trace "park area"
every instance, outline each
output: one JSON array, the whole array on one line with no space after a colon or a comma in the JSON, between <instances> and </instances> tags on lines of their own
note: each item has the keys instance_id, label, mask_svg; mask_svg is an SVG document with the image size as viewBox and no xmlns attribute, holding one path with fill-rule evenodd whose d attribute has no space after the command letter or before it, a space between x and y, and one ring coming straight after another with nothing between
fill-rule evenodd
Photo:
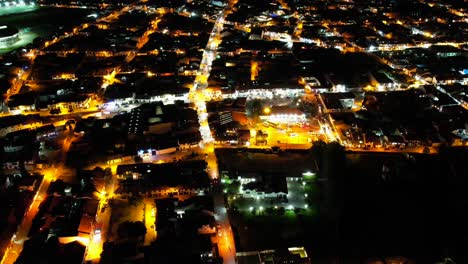
<instances>
[{"instance_id":1,"label":"park area","mask_svg":"<svg viewBox=\"0 0 468 264\"><path fill-rule=\"evenodd\" d=\"M250 213L242 213L238 211L230 211L230 220L235 235L236 247L237 251L244 251L263 250L284 247L300 246L310 243L309 234L314 232L314 226L310 224L317 220L314 214L303 209L288 210L277 209L270 211Z\"/></svg>"},{"instance_id":2,"label":"park area","mask_svg":"<svg viewBox=\"0 0 468 264\"><path fill-rule=\"evenodd\" d=\"M155 223L156 209L154 199L143 197L131 197L127 200L122 200L116 199L111 202L110 205L112 212L109 227L109 235L108 240L113 241L119 238L118 231L120 224L127 222L143 222L146 228L146 232L144 242L146 246L156 239Z\"/></svg>"},{"instance_id":3,"label":"park area","mask_svg":"<svg viewBox=\"0 0 468 264\"><path fill-rule=\"evenodd\" d=\"M314 172L314 161L310 153L304 152L300 153L282 152L277 154L269 153L238 152L234 150L225 150L217 149L217 155L220 166L221 180L229 208L229 215L235 235L236 249L242 251L272 249L287 246L301 246L310 244L309 236L322 231L316 223L321 220L319 189L319 183ZM270 181L280 181L287 189L286 196L279 195L275 197L261 197L243 194L249 181L258 176L259 180L267 174Z\"/></svg>"},{"instance_id":4,"label":"park area","mask_svg":"<svg viewBox=\"0 0 468 264\"><path fill-rule=\"evenodd\" d=\"M226 194L230 220L235 238L237 252L252 251L292 247L304 247L314 263L330 263L334 256L341 254L346 263L363 263L367 260L364 256L385 256L402 255L417 259L420 255L433 250L439 254L442 247L438 244L450 229L454 237L459 237L455 230L459 230L463 222L455 220L440 212L448 202L447 195L455 195L454 190L462 191L454 186L446 179L440 177L447 169L447 163L453 161L453 172L458 174L452 179L460 179L464 168L460 156L466 157L466 151L457 155L450 153L444 156L397 154L372 154L342 153L343 159L328 155L331 148L329 148L318 162L330 162L321 166L322 175L308 179L304 177L291 185L288 181L288 196L297 197L290 200L272 199L240 198L240 179L262 181L262 175L288 176L296 178L308 168L313 173L314 156L308 152L281 152L277 154L257 153L246 150L217 150L222 185ZM339 168L337 172L340 177L331 181L324 175L333 168ZM309 208L300 208L301 194ZM341 188L332 188L339 181ZM423 236L431 231L432 237ZM418 252L414 254L406 254L411 251ZM388 251L393 247L394 251Z\"/></svg>"},{"instance_id":5,"label":"park area","mask_svg":"<svg viewBox=\"0 0 468 264\"><path fill-rule=\"evenodd\" d=\"M243 189L248 185L241 181L234 179L221 178L224 186L224 192L227 197L229 206L234 209L244 213L249 213L253 215L274 214L275 211L282 212L280 215L284 215L284 210L293 211L298 211L313 215L314 200L312 199L314 195L309 194L313 192L316 192L318 188L316 182L311 180L305 180L302 178L287 178L283 180L286 181L287 192L284 196L280 194L275 196L265 197L258 195L246 194L246 190ZM281 177L281 175L276 175L274 176Z\"/></svg>"}]
</instances>

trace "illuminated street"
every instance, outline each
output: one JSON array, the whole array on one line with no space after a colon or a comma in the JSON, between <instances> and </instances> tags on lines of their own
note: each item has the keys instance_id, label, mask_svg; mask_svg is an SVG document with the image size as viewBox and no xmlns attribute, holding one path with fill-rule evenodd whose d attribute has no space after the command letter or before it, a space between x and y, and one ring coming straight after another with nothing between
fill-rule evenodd
<instances>
[{"instance_id":1,"label":"illuminated street","mask_svg":"<svg viewBox=\"0 0 468 264\"><path fill-rule=\"evenodd\" d=\"M146 245L150 245L153 241L155 241L157 237L157 233L155 228L157 209L154 202L154 199L148 198L150 197L145 197L144 200L144 223L146 227L147 232L145 235L145 240L144 244Z\"/></svg>"},{"instance_id":2,"label":"illuminated street","mask_svg":"<svg viewBox=\"0 0 468 264\"><path fill-rule=\"evenodd\" d=\"M44 200L47 195L47 191L51 182L56 179L58 173L56 168L52 167L43 171L44 177L42 182L37 191L31 204L24 217L22 223L18 227L17 232L13 236L7 249L2 259L1 264L14 264L17 258L21 252L23 247L24 241L28 239L28 234L30 230L33 220L38 212L40 204Z\"/></svg>"},{"instance_id":3,"label":"illuminated street","mask_svg":"<svg viewBox=\"0 0 468 264\"><path fill-rule=\"evenodd\" d=\"M87 247L85 257L84 256L85 261L90 261L93 263L98 263L102 252L103 243L108 239L109 226L111 214L112 214L110 206L108 206L108 199L112 198L114 194L116 181L115 177L112 176L110 180L106 184L104 190L100 192L100 198L98 210L95 218L95 222L94 227L90 235L89 241ZM99 227L99 231L95 231L97 227Z\"/></svg>"},{"instance_id":4,"label":"illuminated street","mask_svg":"<svg viewBox=\"0 0 468 264\"><path fill-rule=\"evenodd\" d=\"M208 173L211 179L218 179L219 175L218 166L214 149L212 133L208 125L204 91L207 86L207 81L211 71L211 66L214 59L217 48L221 41L221 33L223 29L223 23L226 15L237 2L232 0L227 7L219 15L215 23L206 47L203 53L203 57L196 80L191 91L190 97L195 105L199 117L200 129L203 141L201 148L205 150L206 155L207 167ZM224 263L231 264L235 263L235 248L234 239L229 222L223 198L223 193L215 194L215 209L217 216L217 220L221 226L223 236L218 241L219 254L223 258Z\"/></svg>"},{"instance_id":5,"label":"illuminated street","mask_svg":"<svg viewBox=\"0 0 468 264\"><path fill-rule=\"evenodd\" d=\"M234 237L227 213L226 206L224 203L224 193L220 192L214 194L215 217L216 221L220 224L220 230L218 230L218 235L213 239L217 240L218 248L220 256L222 256L225 264L226 263L232 264L236 263L235 254L236 251Z\"/></svg>"}]
</instances>

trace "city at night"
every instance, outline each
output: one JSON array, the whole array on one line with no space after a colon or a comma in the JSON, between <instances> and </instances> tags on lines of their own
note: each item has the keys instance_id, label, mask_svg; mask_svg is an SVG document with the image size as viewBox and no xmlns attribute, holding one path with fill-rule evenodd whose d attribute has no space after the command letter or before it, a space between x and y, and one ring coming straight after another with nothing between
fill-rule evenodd
<instances>
[{"instance_id":1,"label":"city at night","mask_svg":"<svg viewBox=\"0 0 468 264\"><path fill-rule=\"evenodd\" d=\"M468 264L468 166L468 114L468 4L464 0L81 0L0 0L0 251L0 264L417 264Z\"/></svg>"}]
</instances>

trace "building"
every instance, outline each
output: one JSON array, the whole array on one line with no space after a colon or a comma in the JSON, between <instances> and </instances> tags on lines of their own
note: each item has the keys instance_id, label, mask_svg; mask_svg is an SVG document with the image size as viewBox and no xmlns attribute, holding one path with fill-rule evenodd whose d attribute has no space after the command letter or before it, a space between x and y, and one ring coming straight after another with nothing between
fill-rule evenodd
<instances>
[{"instance_id":1,"label":"building","mask_svg":"<svg viewBox=\"0 0 468 264\"><path fill-rule=\"evenodd\" d=\"M147 194L152 196L161 198L169 196L170 197L185 195L200 195L209 190L210 182L206 171L206 161L194 160L192 161L186 161L175 163L166 163L160 164L144 163L124 165L117 166L117 178L119 181L119 188L116 192L125 195L131 193L136 193Z\"/></svg>"},{"instance_id":2,"label":"building","mask_svg":"<svg viewBox=\"0 0 468 264\"><path fill-rule=\"evenodd\" d=\"M268 112L261 116L260 119L276 123L282 123L301 122L305 122L306 120L306 115L300 110L296 108L292 108L288 106L274 106L270 108L269 108Z\"/></svg>"},{"instance_id":3,"label":"building","mask_svg":"<svg viewBox=\"0 0 468 264\"><path fill-rule=\"evenodd\" d=\"M36 138L37 140L41 140L51 138L57 136L58 134L53 124L46 124L46 125L38 127L36 130Z\"/></svg>"},{"instance_id":4,"label":"building","mask_svg":"<svg viewBox=\"0 0 468 264\"><path fill-rule=\"evenodd\" d=\"M21 130L9 133L5 136L5 144L3 145L3 149L5 153L11 153L20 152L24 149L28 150L28 152L32 152L31 147L36 138L34 130L26 129L22 129L24 130Z\"/></svg>"},{"instance_id":5,"label":"building","mask_svg":"<svg viewBox=\"0 0 468 264\"><path fill-rule=\"evenodd\" d=\"M78 234L81 236L87 237L87 236L91 235L92 230L95 223L95 216L97 211L99 207L99 202L98 200L90 199L86 199L84 202L82 214L78 228Z\"/></svg>"},{"instance_id":6,"label":"building","mask_svg":"<svg viewBox=\"0 0 468 264\"><path fill-rule=\"evenodd\" d=\"M311 259L309 258L307 253L304 247L291 247L287 249L283 248L272 250L253 251L241 252L237 252L236 257L239 263L270 263L307 264L311 263Z\"/></svg>"},{"instance_id":7,"label":"building","mask_svg":"<svg viewBox=\"0 0 468 264\"><path fill-rule=\"evenodd\" d=\"M36 101L37 99L36 94L32 93L23 93L21 94L16 94L10 97L10 99L7 105L10 111L21 111L19 112L26 111L34 111L36 108Z\"/></svg>"},{"instance_id":8,"label":"building","mask_svg":"<svg viewBox=\"0 0 468 264\"><path fill-rule=\"evenodd\" d=\"M1 117L0 120L0 138L6 135L9 133L25 129L30 129L35 128L43 124L42 119L37 113L33 115L16 115Z\"/></svg>"},{"instance_id":9,"label":"building","mask_svg":"<svg viewBox=\"0 0 468 264\"><path fill-rule=\"evenodd\" d=\"M287 182L285 177L275 177L278 175L270 175L267 174L263 175L253 175L253 177L243 177L239 178L241 184L241 188L239 192L240 195L245 198L254 198L258 199L271 198L286 197L288 193Z\"/></svg>"}]
</instances>

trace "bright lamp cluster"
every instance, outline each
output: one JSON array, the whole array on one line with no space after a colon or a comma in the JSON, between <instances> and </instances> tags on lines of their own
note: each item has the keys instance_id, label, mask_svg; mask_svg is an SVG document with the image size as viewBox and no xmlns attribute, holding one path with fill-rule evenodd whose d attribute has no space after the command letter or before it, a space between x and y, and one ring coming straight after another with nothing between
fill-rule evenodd
<instances>
[{"instance_id":1,"label":"bright lamp cluster","mask_svg":"<svg viewBox=\"0 0 468 264\"><path fill-rule=\"evenodd\" d=\"M29 1L20 0L16 1L1 1L0 3L0 7L23 7L30 6L34 6L37 4L33 1Z\"/></svg>"}]
</instances>

